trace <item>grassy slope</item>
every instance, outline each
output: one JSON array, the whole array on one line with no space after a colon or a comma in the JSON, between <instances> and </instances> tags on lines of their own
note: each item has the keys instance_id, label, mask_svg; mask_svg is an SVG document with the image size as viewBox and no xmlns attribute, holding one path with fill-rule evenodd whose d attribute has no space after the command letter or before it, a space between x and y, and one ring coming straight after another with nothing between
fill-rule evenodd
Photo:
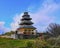
<instances>
[{"instance_id":1,"label":"grassy slope","mask_svg":"<svg viewBox=\"0 0 60 48\"><path fill-rule=\"evenodd\" d=\"M29 41L34 41L31 39L32 40L26 39L22 40L24 39L19 40L13 39L1 38L0 39L0 48L17 48L26 47L26 43Z\"/></svg>"}]
</instances>

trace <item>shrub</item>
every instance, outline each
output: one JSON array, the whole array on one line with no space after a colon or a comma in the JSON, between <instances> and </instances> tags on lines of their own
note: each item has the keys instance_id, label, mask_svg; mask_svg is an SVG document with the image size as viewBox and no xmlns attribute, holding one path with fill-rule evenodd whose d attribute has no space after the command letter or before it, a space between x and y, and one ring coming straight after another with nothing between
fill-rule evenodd
<instances>
[{"instance_id":1,"label":"shrub","mask_svg":"<svg viewBox=\"0 0 60 48\"><path fill-rule=\"evenodd\" d=\"M39 40L37 38L35 41L31 42L32 41L27 42L27 48L51 48L51 47L48 43L43 40Z\"/></svg>"}]
</instances>

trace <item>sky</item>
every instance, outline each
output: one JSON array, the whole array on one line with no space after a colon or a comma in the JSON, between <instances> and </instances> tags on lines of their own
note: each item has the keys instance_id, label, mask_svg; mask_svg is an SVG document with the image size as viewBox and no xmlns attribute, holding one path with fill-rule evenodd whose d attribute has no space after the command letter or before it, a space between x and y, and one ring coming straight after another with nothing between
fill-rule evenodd
<instances>
[{"instance_id":1,"label":"sky","mask_svg":"<svg viewBox=\"0 0 60 48\"><path fill-rule=\"evenodd\" d=\"M39 32L43 32L45 29L46 31L46 29L50 23L55 23L60 24L60 0L0 0L0 34L11 31L11 30L15 31L19 26L18 24L20 23L20 20L24 12L27 12L25 11L29 12L30 17L31 15L32 20L34 23L33 27L34 26L35 26Z\"/></svg>"}]
</instances>

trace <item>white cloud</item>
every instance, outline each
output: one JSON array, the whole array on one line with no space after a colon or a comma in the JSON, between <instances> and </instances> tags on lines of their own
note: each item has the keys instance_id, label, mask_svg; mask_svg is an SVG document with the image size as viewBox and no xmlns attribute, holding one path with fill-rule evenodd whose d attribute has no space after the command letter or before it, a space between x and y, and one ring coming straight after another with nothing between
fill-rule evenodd
<instances>
[{"instance_id":1,"label":"white cloud","mask_svg":"<svg viewBox=\"0 0 60 48\"><path fill-rule=\"evenodd\" d=\"M15 14L17 15L13 18L13 22L11 24L11 30L15 31L19 26L20 20L23 13L19 14Z\"/></svg>"},{"instance_id":2,"label":"white cloud","mask_svg":"<svg viewBox=\"0 0 60 48\"><path fill-rule=\"evenodd\" d=\"M4 26L5 22L1 21L0 22L0 34L7 32L11 31L9 30L11 29L7 28Z\"/></svg>"},{"instance_id":3,"label":"white cloud","mask_svg":"<svg viewBox=\"0 0 60 48\"><path fill-rule=\"evenodd\" d=\"M0 26L3 26L5 23L6 22L0 21Z\"/></svg>"},{"instance_id":4,"label":"white cloud","mask_svg":"<svg viewBox=\"0 0 60 48\"><path fill-rule=\"evenodd\" d=\"M54 12L58 9L60 8L58 3L57 5L53 0L47 1L49 0L45 0L42 5L40 9L36 12L31 14L30 12L32 19L33 17L33 22L35 22L35 24L34 24L37 28L38 30L43 31L45 28L46 30L46 28L50 23L54 22L55 18L55 16L49 16L49 12L50 14Z\"/></svg>"},{"instance_id":5,"label":"white cloud","mask_svg":"<svg viewBox=\"0 0 60 48\"><path fill-rule=\"evenodd\" d=\"M38 28L37 28L39 31L43 31L48 26L49 23L54 22L55 19L55 16L49 16L48 14L50 13L50 14L56 11L58 8L60 8L59 6L59 4L56 4L53 0L46 0L42 3L42 6L39 8L39 10L34 13L30 13L31 17L33 20L32 20L35 24L33 25ZM13 18L14 21L11 23L11 28L12 28L12 30L16 30L16 28L18 28L19 25L18 25L18 22L20 22L21 14L18 15L18 14ZM30 8L32 8L32 7L30 7L28 8L28 11L31 11ZM33 5L32 5L33 6ZM32 11L33 11L33 10Z\"/></svg>"}]
</instances>

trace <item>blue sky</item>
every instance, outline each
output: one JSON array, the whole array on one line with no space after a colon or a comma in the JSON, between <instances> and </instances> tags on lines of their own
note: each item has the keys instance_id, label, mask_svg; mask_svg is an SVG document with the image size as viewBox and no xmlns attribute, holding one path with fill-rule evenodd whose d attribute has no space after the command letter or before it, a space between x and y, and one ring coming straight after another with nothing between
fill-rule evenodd
<instances>
[{"instance_id":1,"label":"blue sky","mask_svg":"<svg viewBox=\"0 0 60 48\"><path fill-rule=\"evenodd\" d=\"M14 15L18 13L18 14L22 12L27 11L27 8L31 5L36 5L37 6L38 5L40 1L38 0L32 0L34 1L29 0L23 1L25 0L0 0L0 21L5 21L7 23L5 24L8 28L10 22L12 22L12 19ZM39 1L38 2L38 3L35 2ZM7 26L7 24L8 24L8 25Z\"/></svg>"},{"instance_id":2,"label":"blue sky","mask_svg":"<svg viewBox=\"0 0 60 48\"><path fill-rule=\"evenodd\" d=\"M41 30L42 28L42 31L46 28L48 24L52 22L60 24L60 20L59 22L60 18L59 19L60 15L60 0L0 0L0 31L1 33L4 32L11 30L13 30L15 28L16 29L18 25L17 26L18 22L19 20L20 22L19 18L20 19L19 17L21 17L21 14L26 11L28 11L33 19L34 24L35 22L34 26ZM15 19L16 19L16 20L15 21ZM15 25L14 26L14 24L15 24Z\"/></svg>"}]
</instances>

